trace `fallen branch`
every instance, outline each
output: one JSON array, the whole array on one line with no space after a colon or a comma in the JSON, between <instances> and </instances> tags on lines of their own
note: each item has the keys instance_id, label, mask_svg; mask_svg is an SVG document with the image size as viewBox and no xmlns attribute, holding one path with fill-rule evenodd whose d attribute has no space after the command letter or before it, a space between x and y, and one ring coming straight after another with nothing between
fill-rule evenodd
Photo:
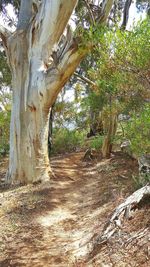
<instances>
[{"instance_id":1,"label":"fallen branch","mask_svg":"<svg viewBox=\"0 0 150 267\"><path fill-rule=\"evenodd\" d=\"M122 223L124 218L128 219L130 217L130 213L133 208L137 206L137 205L144 197L149 195L150 197L150 185L147 185L136 191L130 196L121 204L117 207L113 213L113 214L109 220L105 225L101 235L95 239L97 240L94 241L94 245L98 244L102 244L107 242L113 235L115 232L122 228Z\"/></svg>"},{"instance_id":2,"label":"fallen branch","mask_svg":"<svg viewBox=\"0 0 150 267\"><path fill-rule=\"evenodd\" d=\"M139 231L128 239L125 243L125 247L126 246L134 240L137 239L141 239L143 237L148 235L149 230L150 229L147 228L143 229Z\"/></svg>"}]
</instances>

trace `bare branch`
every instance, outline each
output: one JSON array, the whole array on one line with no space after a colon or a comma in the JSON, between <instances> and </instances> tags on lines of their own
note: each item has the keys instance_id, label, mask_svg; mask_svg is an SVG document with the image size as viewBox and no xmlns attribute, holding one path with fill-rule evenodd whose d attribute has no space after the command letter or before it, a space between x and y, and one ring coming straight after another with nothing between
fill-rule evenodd
<instances>
[{"instance_id":1,"label":"bare branch","mask_svg":"<svg viewBox=\"0 0 150 267\"><path fill-rule=\"evenodd\" d=\"M88 10L91 20L92 23L95 24L95 19L92 11L89 4L86 0L84 0L84 2Z\"/></svg>"},{"instance_id":2,"label":"bare branch","mask_svg":"<svg viewBox=\"0 0 150 267\"><path fill-rule=\"evenodd\" d=\"M128 22L129 16L129 11L132 1L133 0L126 0L123 13L123 21L121 27L121 29L125 30Z\"/></svg>"},{"instance_id":3,"label":"bare branch","mask_svg":"<svg viewBox=\"0 0 150 267\"><path fill-rule=\"evenodd\" d=\"M96 83L95 83L86 77L82 76L76 72L73 74L79 79L87 83L93 87L97 87Z\"/></svg>"},{"instance_id":4,"label":"bare branch","mask_svg":"<svg viewBox=\"0 0 150 267\"><path fill-rule=\"evenodd\" d=\"M62 46L58 52L58 56L59 60L62 58L73 42L73 33L70 25L68 23L67 28L67 32L65 37L64 35L61 39Z\"/></svg>"}]
</instances>

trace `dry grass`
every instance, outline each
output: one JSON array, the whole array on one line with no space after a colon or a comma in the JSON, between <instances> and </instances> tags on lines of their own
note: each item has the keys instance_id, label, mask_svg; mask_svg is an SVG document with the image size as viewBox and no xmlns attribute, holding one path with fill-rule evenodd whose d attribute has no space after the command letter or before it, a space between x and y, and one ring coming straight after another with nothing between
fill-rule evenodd
<instances>
[{"instance_id":1,"label":"dry grass","mask_svg":"<svg viewBox=\"0 0 150 267\"><path fill-rule=\"evenodd\" d=\"M132 242L126 247L122 245L123 240L134 234L141 229L145 227L149 227L150 221L149 217L150 213L149 204L144 204L140 209L135 211L134 215L131 221L126 221L124 227L120 236L116 236L107 244L101 247L97 247L91 254L92 243L93 239L102 231L104 224L114 208L123 201L125 197L135 190L132 179L132 174L137 174L137 167L136 162L126 157L122 154L117 153L111 159L103 160L98 159L90 162L82 162L83 153L73 153L66 156L56 157L52 159L52 166L55 172L55 176L49 183L33 186L31 185L7 190L1 189L0 200L1 207L0 214L0 267L10 266L17 267L23 266L30 267L50 267L99 266L103 267L110 266L120 267L125 266L136 266L143 267L150 266L150 255L148 254L149 240L142 238L138 243ZM4 169L6 169L6 161L5 164L1 164L1 178L4 174Z\"/></svg>"}]
</instances>

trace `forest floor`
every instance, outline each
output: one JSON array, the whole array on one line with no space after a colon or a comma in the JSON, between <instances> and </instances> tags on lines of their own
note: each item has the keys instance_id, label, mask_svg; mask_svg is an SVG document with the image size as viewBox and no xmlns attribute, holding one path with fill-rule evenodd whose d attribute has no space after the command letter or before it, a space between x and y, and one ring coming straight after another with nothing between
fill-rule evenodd
<instances>
[{"instance_id":1,"label":"forest floor","mask_svg":"<svg viewBox=\"0 0 150 267\"><path fill-rule=\"evenodd\" d=\"M102 160L98 159L86 162L82 160L84 154L80 152L52 158L52 165L55 175L50 181L44 184L32 185L24 186L16 188L1 188L0 193L0 267L68 267L93 267L97 266L102 267L115 267L134 266L145 267L150 266L150 231L144 236L137 237L139 232L145 229L150 229L150 209L149 202L145 202L137 209L133 213L132 217L124 222L123 228L105 244L101 246L97 245L91 253L92 245L96 237L101 233L104 226L111 214L114 208L124 201L125 197L131 194L135 189L135 184L131 176L137 174L138 169L136 161L128 157L120 152L116 153L109 159ZM8 162L7 158L0 161L0 178L4 178Z\"/></svg>"}]
</instances>

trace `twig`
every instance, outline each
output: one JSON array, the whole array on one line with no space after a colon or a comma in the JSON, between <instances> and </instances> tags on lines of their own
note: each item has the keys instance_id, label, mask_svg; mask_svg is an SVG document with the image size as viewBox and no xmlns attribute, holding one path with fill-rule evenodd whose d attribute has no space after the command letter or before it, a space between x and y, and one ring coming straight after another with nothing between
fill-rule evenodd
<instances>
[{"instance_id":1,"label":"twig","mask_svg":"<svg viewBox=\"0 0 150 267\"><path fill-rule=\"evenodd\" d=\"M95 19L92 11L89 4L86 0L83 0L88 10L91 20L92 23L95 24Z\"/></svg>"},{"instance_id":2,"label":"twig","mask_svg":"<svg viewBox=\"0 0 150 267\"><path fill-rule=\"evenodd\" d=\"M148 233L146 232L150 229L146 228L144 230L140 231L131 237L125 242L125 246L126 246L130 243L135 239L139 239L143 237Z\"/></svg>"}]
</instances>

